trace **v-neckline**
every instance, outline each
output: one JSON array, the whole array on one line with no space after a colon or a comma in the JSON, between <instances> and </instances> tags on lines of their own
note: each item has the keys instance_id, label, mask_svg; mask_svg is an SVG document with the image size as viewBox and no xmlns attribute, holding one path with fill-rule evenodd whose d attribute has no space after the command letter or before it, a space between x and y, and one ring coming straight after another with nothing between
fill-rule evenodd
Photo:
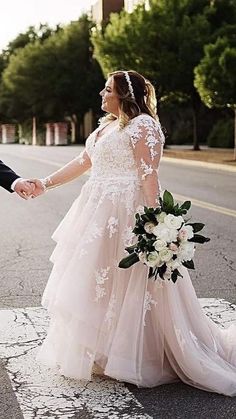
<instances>
[{"instance_id":1,"label":"v-neckline","mask_svg":"<svg viewBox=\"0 0 236 419\"><path fill-rule=\"evenodd\" d=\"M108 121L101 129L98 129L95 135L94 144L94 146L101 140L105 137L113 132L114 132L114 131L117 127L117 125L115 125L113 129L112 129L108 132L102 135L100 136L102 137L98 137L98 134L104 129L112 122Z\"/></svg>"}]
</instances>

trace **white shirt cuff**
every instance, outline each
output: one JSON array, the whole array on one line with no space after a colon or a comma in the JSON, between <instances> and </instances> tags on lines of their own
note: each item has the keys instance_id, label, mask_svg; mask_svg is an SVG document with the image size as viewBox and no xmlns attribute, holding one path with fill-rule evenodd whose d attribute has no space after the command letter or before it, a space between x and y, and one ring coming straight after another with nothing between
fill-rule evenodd
<instances>
[{"instance_id":1,"label":"white shirt cuff","mask_svg":"<svg viewBox=\"0 0 236 419\"><path fill-rule=\"evenodd\" d=\"M17 182L21 180L23 180L23 178L19 178L15 179L11 185L11 189L14 191L16 189L14 189L16 185Z\"/></svg>"}]
</instances>

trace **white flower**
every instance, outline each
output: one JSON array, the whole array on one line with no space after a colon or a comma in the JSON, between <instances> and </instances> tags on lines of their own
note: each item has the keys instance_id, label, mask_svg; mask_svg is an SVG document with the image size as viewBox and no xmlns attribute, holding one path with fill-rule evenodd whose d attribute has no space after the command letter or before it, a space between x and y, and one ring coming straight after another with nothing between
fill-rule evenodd
<instances>
[{"instance_id":1,"label":"white flower","mask_svg":"<svg viewBox=\"0 0 236 419\"><path fill-rule=\"evenodd\" d=\"M168 228L164 223L159 223L158 225L153 228L153 233L157 238L165 241L168 242L176 241L178 233L178 231L172 228Z\"/></svg>"},{"instance_id":2,"label":"white flower","mask_svg":"<svg viewBox=\"0 0 236 419\"><path fill-rule=\"evenodd\" d=\"M136 208L136 212L141 215L145 213L144 208L144 206L140 205Z\"/></svg>"},{"instance_id":3,"label":"white flower","mask_svg":"<svg viewBox=\"0 0 236 419\"><path fill-rule=\"evenodd\" d=\"M180 245L178 255L178 259L180 259L182 261L188 261L192 259L194 255L195 248L194 247L194 243L186 241L182 241Z\"/></svg>"},{"instance_id":4,"label":"white flower","mask_svg":"<svg viewBox=\"0 0 236 419\"><path fill-rule=\"evenodd\" d=\"M165 273L163 275L163 279L165 280L169 280L171 277L172 272L170 268L168 267L167 266Z\"/></svg>"},{"instance_id":5,"label":"white flower","mask_svg":"<svg viewBox=\"0 0 236 419\"><path fill-rule=\"evenodd\" d=\"M144 228L147 233L151 234L153 231L153 227L154 229L155 225L153 222L147 222L144 224Z\"/></svg>"},{"instance_id":6,"label":"white flower","mask_svg":"<svg viewBox=\"0 0 236 419\"><path fill-rule=\"evenodd\" d=\"M194 235L192 226L186 225L185 225L179 230L178 237L179 239L185 241L192 238L193 236Z\"/></svg>"},{"instance_id":7,"label":"white flower","mask_svg":"<svg viewBox=\"0 0 236 419\"><path fill-rule=\"evenodd\" d=\"M181 262L177 259L173 260L171 260L166 263L167 267L171 269L173 272L176 268L177 269L181 266Z\"/></svg>"},{"instance_id":8,"label":"white flower","mask_svg":"<svg viewBox=\"0 0 236 419\"><path fill-rule=\"evenodd\" d=\"M138 255L139 259L142 263L146 263L147 261L146 253L142 252L141 251Z\"/></svg>"},{"instance_id":9,"label":"white flower","mask_svg":"<svg viewBox=\"0 0 236 419\"><path fill-rule=\"evenodd\" d=\"M156 215L156 218L158 222L163 223L164 223L164 220L166 216L166 213L165 212L161 212L161 213Z\"/></svg>"},{"instance_id":10,"label":"white flower","mask_svg":"<svg viewBox=\"0 0 236 419\"><path fill-rule=\"evenodd\" d=\"M172 214L167 214L164 219L164 223L165 223L167 227L175 229L179 229L184 221L184 220L182 216L175 216Z\"/></svg>"},{"instance_id":11,"label":"white flower","mask_svg":"<svg viewBox=\"0 0 236 419\"><path fill-rule=\"evenodd\" d=\"M150 267L154 267L159 266L161 265L161 261L159 255L156 251L152 251L154 252L150 252L147 257L146 265Z\"/></svg>"},{"instance_id":12,"label":"white flower","mask_svg":"<svg viewBox=\"0 0 236 419\"><path fill-rule=\"evenodd\" d=\"M161 239L157 239L154 243L155 250L159 251L167 247L167 245L166 241L165 241Z\"/></svg>"},{"instance_id":13,"label":"white flower","mask_svg":"<svg viewBox=\"0 0 236 419\"><path fill-rule=\"evenodd\" d=\"M160 258L163 262L167 262L171 260L173 255L172 251L166 248L167 249L162 249L159 253Z\"/></svg>"}]
</instances>

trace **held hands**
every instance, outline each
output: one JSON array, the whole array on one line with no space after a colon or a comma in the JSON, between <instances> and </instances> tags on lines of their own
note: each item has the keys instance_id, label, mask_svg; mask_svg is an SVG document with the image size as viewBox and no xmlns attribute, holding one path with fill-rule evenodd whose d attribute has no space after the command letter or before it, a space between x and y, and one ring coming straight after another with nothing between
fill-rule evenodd
<instances>
[{"instance_id":1,"label":"held hands","mask_svg":"<svg viewBox=\"0 0 236 419\"><path fill-rule=\"evenodd\" d=\"M42 182L38 179L31 179L27 180L21 179L15 184L14 191L22 198L26 200L30 198L34 198L44 193L45 189L45 187Z\"/></svg>"}]
</instances>

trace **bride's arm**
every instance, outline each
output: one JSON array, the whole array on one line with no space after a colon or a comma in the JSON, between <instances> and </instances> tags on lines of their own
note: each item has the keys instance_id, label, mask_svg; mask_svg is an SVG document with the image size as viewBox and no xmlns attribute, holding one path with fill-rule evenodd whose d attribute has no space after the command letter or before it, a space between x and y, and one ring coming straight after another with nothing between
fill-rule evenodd
<instances>
[{"instance_id":1,"label":"bride's arm","mask_svg":"<svg viewBox=\"0 0 236 419\"><path fill-rule=\"evenodd\" d=\"M91 161L85 149L80 155L58 170L54 172L42 180L46 188L53 188L57 186L62 185L76 178L86 172L91 166Z\"/></svg>"},{"instance_id":2,"label":"bride's arm","mask_svg":"<svg viewBox=\"0 0 236 419\"><path fill-rule=\"evenodd\" d=\"M160 189L160 185L158 177L158 173L159 165L163 150L164 138L159 122L155 121L150 117L145 116L144 118L140 117L134 129L133 135L131 135L131 139L134 151L134 155L137 165L145 199L145 205L152 207L156 207L159 203Z\"/></svg>"},{"instance_id":3,"label":"bride's arm","mask_svg":"<svg viewBox=\"0 0 236 419\"><path fill-rule=\"evenodd\" d=\"M35 197L43 193L45 190L57 187L71 181L81 175L88 170L92 166L91 161L85 149L80 153L78 157L75 158L67 164L58 170L54 172L45 178L43 179L30 179L30 183L31 182L35 184L35 189L32 195Z\"/></svg>"}]
</instances>

